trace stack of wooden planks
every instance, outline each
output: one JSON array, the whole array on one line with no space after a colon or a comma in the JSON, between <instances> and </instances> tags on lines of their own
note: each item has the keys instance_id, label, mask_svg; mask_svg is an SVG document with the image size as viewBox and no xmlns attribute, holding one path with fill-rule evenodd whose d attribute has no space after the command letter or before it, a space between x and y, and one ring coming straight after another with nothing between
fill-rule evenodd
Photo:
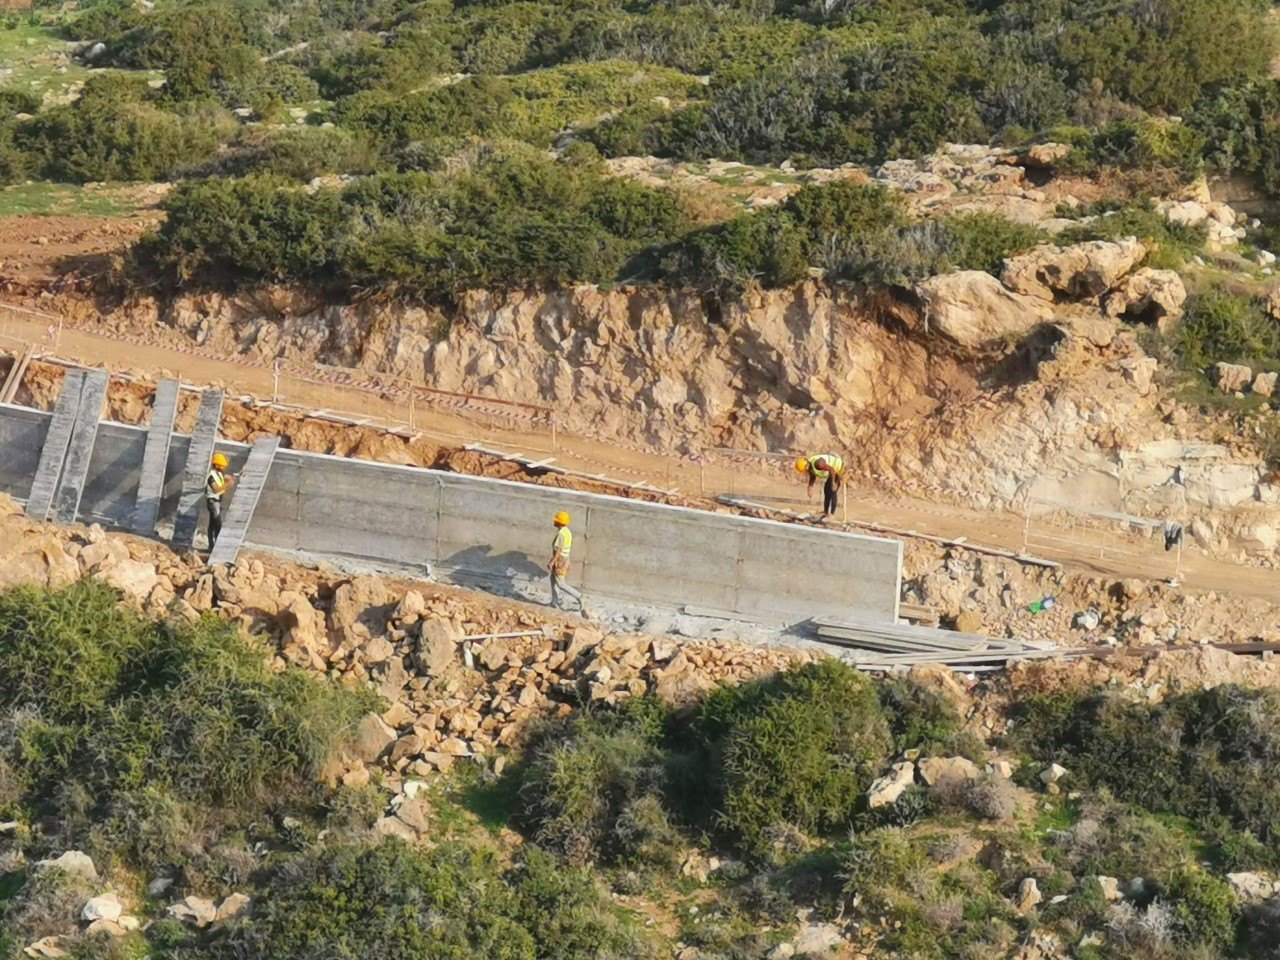
<instances>
[{"instance_id":1,"label":"stack of wooden planks","mask_svg":"<svg viewBox=\"0 0 1280 960\"><path fill-rule=\"evenodd\" d=\"M812 620L821 641L850 650L850 658L860 667L871 670L935 663L965 669L999 668L1011 660L1050 658L1070 654L1068 649L1055 647L1043 648L1018 640L998 639L917 625L878 623L831 617L823 617Z\"/></svg>"}]
</instances>

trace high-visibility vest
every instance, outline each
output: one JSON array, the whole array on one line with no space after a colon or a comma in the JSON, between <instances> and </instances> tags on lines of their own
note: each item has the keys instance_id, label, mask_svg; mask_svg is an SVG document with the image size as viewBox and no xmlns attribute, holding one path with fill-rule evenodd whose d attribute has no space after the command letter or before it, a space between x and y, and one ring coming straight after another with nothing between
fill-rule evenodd
<instances>
[{"instance_id":1,"label":"high-visibility vest","mask_svg":"<svg viewBox=\"0 0 1280 960\"><path fill-rule=\"evenodd\" d=\"M815 457L809 458L811 473L817 479L825 481L829 477L829 472L833 472L837 475L841 475L844 467L843 461L840 457L829 454L826 454ZM820 460L824 461L831 469L831 471L817 469L816 463Z\"/></svg>"},{"instance_id":2,"label":"high-visibility vest","mask_svg":"<svg viewBox=\"0 0 1280 960\"><path fill-rule=\"evenodd\" d=\"M222 494L226 489L226 477L224 473L216 469L211 469L206 480L206 498L210 500L220 500Z\"/></svg>"},{"instance_id":3,"label":"high-visibility vest","mask_svg":"<svg viewBox=\"0 0 1280 960\"><path fill-rule=\"evenodd\" d=\"M572 533L568 527L562 527L558 529L553 542L553 550L558 552L562 561L567 562L569 558L572 546Z\"/></svg>"}]
</instances>

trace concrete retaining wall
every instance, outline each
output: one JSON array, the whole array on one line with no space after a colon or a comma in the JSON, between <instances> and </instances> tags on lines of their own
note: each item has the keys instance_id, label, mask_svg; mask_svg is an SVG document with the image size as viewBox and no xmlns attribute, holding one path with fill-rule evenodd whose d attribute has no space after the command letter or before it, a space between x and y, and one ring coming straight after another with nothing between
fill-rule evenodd
<instances>
[{"instance_id":1,"label":"concrete retaining wall","mask_svg":"<svg viewBox=\"0 0 1280 960\"><path fill-rule=\"evenodd\" d=\"M880 621L896 619L900 588L901 542L611 497L286 450L277 455L247 537L251 545L401 565L427 564L461 576L497 582L544 578L553 532L549 518L561 508L575 516L572 583L597 596L671 606L692 605L749 617L797 622L818 615L839 614ZM105 423L100 426L83 501L82 514L106 523L126 526L132 516L146 429ZM50 415L24 408L0 406L0 488L22 500L28 493ZM189 438L173 436L161 517L173 514ZM248 452L243 444L219 443L236 470Z\"/></svg>"}]
</instances>

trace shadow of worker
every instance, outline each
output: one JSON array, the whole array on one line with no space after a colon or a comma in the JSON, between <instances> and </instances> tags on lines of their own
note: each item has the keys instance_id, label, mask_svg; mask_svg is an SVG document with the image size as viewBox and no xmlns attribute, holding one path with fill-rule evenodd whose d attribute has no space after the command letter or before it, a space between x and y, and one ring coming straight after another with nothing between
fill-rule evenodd
<instances>
[{"instance_id":1,"label":"shadow of worker","mask_svg":"<svg viewBox=\"0 0 1280 960\"><path fill-rule=\"evenodd\" d=\"M452 582L462 586L468 586L494 593L526 600L543 600L548 573L544 565L533 560L529 555L516 551L494 554L490 545L478 545L457 552L440 560L440 567Z\"/></svg>"}]
</instances>

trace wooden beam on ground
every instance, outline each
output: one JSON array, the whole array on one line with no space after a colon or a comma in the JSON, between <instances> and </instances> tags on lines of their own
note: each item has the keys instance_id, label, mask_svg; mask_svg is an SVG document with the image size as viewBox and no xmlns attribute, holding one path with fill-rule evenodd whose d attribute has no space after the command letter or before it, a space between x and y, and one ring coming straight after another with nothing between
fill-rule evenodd
<instances>
[{"instance_id":1,"label":"wooden beam on ground","mask_svg":"<svg viewBox=\"0 0 1280 960\"><path fill-rule=\"evenodd\" d=\"M36 351L35 344L27 344L21 354L16 356L13 364L0 392L0 403L12 403L30 362Z\"/></svg>"}]
</instances>

